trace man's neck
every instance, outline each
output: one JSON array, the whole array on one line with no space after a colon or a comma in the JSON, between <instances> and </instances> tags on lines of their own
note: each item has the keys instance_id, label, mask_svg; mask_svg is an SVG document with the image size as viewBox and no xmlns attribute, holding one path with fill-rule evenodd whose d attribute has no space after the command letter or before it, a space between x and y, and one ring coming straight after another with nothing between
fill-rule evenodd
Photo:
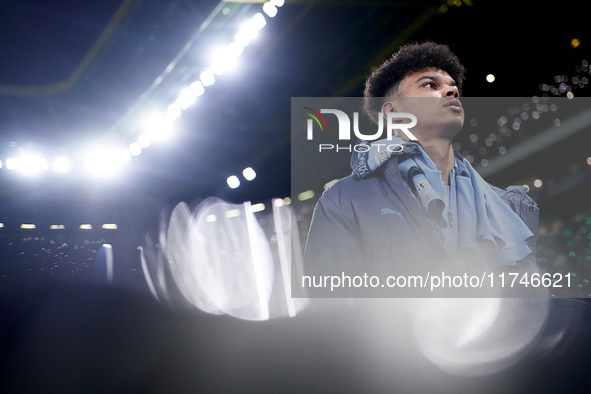
<instances>
[{"instance_id":1,"label":"man's neck","mask_svg":"<svg viewBox=\"0 0 591 394\"><path fill-rule=\"evenodd\" d=\"M442 179L445 185L449 185L449 177L450 171L454 166L455 159L451 140L436 138L432 138L428 139L420 139L421 145L431 160L437 165L437 169L442 172Z\"/></svg>"}]
</instances>

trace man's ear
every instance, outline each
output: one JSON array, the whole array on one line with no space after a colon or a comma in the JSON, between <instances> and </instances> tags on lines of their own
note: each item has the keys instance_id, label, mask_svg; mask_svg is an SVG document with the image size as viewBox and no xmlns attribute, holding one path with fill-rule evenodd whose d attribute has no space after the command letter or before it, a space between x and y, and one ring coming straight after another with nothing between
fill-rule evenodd
<instances>
[{"instance_id":1,"label":"man's ear","mask_svg":"<svg viewBox=\"0 0 591 394\"><path fill-rule=\"evenodd\" d=\"M383 118L387 120L388 118L388 113L390 113L397 112L392 102L390 101L388 101L383 104L381 108L381 111Z\"/></svg>"}]
</instances>

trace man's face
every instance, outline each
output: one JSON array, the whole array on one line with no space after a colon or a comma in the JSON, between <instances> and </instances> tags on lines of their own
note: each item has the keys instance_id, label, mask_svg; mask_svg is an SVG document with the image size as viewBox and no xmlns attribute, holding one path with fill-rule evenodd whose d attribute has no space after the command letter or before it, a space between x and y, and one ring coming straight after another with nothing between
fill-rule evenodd
<instances>
[{"instance_id":1,"label":"man's face","mask_svg":"<svg viewBox=\"0 0 591 394\"><path fill-rule=\"evenodd\" d=\"M451 139L461 130L464 120L464 111L459 99L459 92L455 82L446 71L430 68L422 71L411 73L404 78L399 85L396 96L382 106L382 113L387 117L387 112L406 112L417 116L417 125L411 130L419 139L427 133Z\"/></svg>"}]
</instances>

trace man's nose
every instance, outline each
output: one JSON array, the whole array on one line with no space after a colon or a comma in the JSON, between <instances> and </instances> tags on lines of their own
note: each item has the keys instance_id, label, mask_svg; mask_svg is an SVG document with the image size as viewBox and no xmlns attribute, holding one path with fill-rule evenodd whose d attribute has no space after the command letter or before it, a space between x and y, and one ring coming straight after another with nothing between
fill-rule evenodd
<instances>
[{"instance_id":1,"label":"man's nose","mask_svg":"<svg viewBox=\"0 0 591 394\"><path fill-rule=\"evenodd\" d=\"M459 98L459 91L457 87L458 86L447 86L443 93L443 96L446 97L452 97Z\"/></svg>"}]
</instances>

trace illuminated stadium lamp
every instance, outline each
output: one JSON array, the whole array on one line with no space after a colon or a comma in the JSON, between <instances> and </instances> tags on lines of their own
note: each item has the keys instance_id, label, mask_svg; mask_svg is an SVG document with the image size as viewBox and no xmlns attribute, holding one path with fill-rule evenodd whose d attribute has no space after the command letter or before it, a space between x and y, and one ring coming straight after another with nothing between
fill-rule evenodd
<instances>
[{"instance_id":1,"label":"illuminated stadium lamp","mask_svg":"<svg viewBox=\"0 0 591 394\"><path fill-rule=\"evenodd\" d=\"M64 230L65 228L65 226L63 225L50 225L49 228L51 230Z\"/></svg>"},{"instance_id":2,"label":"illuminated stadium lamp","mask_svg":"<svg viewBox=\"0 0 591 394\"><path fill-rule=\"evenodd\" d=\"M34 224L21 224L20 228L23 229L36 229L36 225Z\"/></svg>"},{"instance_id":3,"label":"illuminated stadium lamp","mask_svg":"<svg viewBox=\"0 0 591 394\"><path fill-rule=\"evenodd\" d=\"M145 134L143 134L138 137L138 142L141 148L146 148L150 146L151 144L151 140L149 136Z\"/></svg>"},{"instance_id":4,"label":"illuminated stadium lamp","mask_svg":"<svg viewBox=\"0 0 591 394\"><path fill-rule=\"evenodd\" d=\"M244 178L248 181L252 181L256 176L256 172L250 167L248 167L243 170L243 174Z\"/></svg>"},{"instance_id":5,"label":"illuminated stadium lamp","mask_svg":"<svg viewBox=\"0 0 591 394\"><path fill-rule=\"evenodd\" d=\"M258 13L254 15L252 20L255 27L260 30L261 29L266 25L266 20L264 16L260 13Z\"/></svg>"},{"instance_id":6,"label":"illuminated stadium lamp","mask_svg":"<svg viewBox=\"0 0 591 394\"><path fill-rule=\"evenodd\" d=\"M264 203L259 203L251 206L252 211L253 213L265 211L265 207Z\"/></svg>"},{"instance_id":7,"label":"illuminated stadium lamp","mask_svg":"<svg viewBox=\"0 0 591 394\"><path fill-rule=\"evenodd\" d=\"M68 158L64 157L59 157L54 160L54 165L53 167L56 172L62 173L66 173L70 171L70 162Z\"/></svg>"},{"instance_id":8,"label":"illuminated stadium lamp","mask_svg":"<svg viewBox=\"0 0 591 394\"><path fill-rule=\"evenodd\" d=\"M132 157L130 152L129 149L121 149L119 153L119 160L122 162L130 162Z\"/></svg>"},{"instance_id":9,"label":"illuminated stadium lamp","mask_svg":"<svg viewBox=\"0 0 591 394\"><path fill-rule=\"evenodd\" d=\"M238 32L234 37L235 42L242 47L245 47L249 45L249 41L247 36L243 33Z\"/></svg>"},{"instance_id":10,"label":"illuminated stadium lamp","mask_svg":"<svg viewBox=\"0 0 591 394\"><path fill-rule=\"evenodd\" d=\"M283 0L270 0L269 2L277 7L282 7L284 5L285 1Z\"/></svg>"},{"instance_id":11,"label":"illuminated stadium lamp","mask_svg":"<svg viewBox=\"0 0 591 394\"><path fill-rule=\"evenodd\" d=\"M79 229L84 230L90 230L92 229L92 225L90 224L81 224L79 227Z\"/></svg>"},{"instance_id":12,"label":"illuminated stadium lamp","mask_svg":"<svg viewBox=\"0 0 591 394\"><path fill-rule=\"evenodd\" d=\"M87 171L92 175L100 177L106 177L114 175L120 168L122 163L120 159L120 151L115 151L102 148L96 148L87 154L86 165Z\"/></svg>"},{"instance_id":13,"label":"illuminated stadium lamp","mask_svg":"<svg viewBox=\"0 0 591 394\"><path fill-rule=\"evenodd\" d=\"M49 169L49 162L45 159L44 158L40 160L40 166L41 170L46 171Z\"/></svg>"},{"instance_id":14,"label":"illuminated stadium lamp","mask_svg":"<svg viewBox=\"0 0 591 394\"><path fill-rule=\"evenodd\" d=\"M102 225L102 229L109 230L117 230L118 228L117 224L111 223L107 223Z\"/></svg>"},{"instance_id":15,"label":"illuminated stadium lamp","mask_svg":"<svg viewBox=\"0 0 591 394\"><path fill-rule=\"evenodd\" d=\"M138 142L134 142L129 145L129 150L132 156L137 156L142 153L141 152L142 150L139 143Z\"/></svg>"},{"instance_id":16,"label":"illuminated stadium lamp","mask_svg":"<svg viewBox=\"0 0 591 394\"><path fill-rule=\"evenodd\" d=\"M206 70L200 74L200 79L203 85L206 86L210 86L214 84L215 80L214 73L210 70Z\"/></svg>"},{"instance_id":17,"label":"illuminated stadium lamp","mask_svg":"<svg viewBox=\"0 0 591 394\"><path fill-rule=\"evenodd\" d=\"M9 170L17 170L18 168L18 160L15 158L7 158L6 161L6 168Z\"/></svg>"},{"instance_id":18,"label":"illuminated stadium lamp","mask_svg":"<svg viewBox=\"0 0 591 394\"><path fill-rule=\"evenodd\" d=\"M235 42L232 42L229 46L228 48L231 54L235 55L233 56L238 56L242 54L244 49L242 49L244 48Z\"/></svg>"},{"instance_id":19,"label":"illuminated stadium lamp","mask_svg":"<svg viewBox=\"0 0 591 394\"><path fill-rule=\"evenodd\" d=\"M169 106L169 110L165 116L159 113L148 115L142 122L142 129L143 133L148 135L153 141L164 137L168 137L172 132L173 126L174 116L179 117L181 109L176 102ZM171 113L169 117L168 112Z\"/></svg>"},{"instance_id":20,"label":"illuminated stadium lamp","mask_svg":"<svg viewBox=\"0 0 591 394\"><path fill-rule=\"evenodd\" d=\"M226 217L228 218L237 217L241 215L241 213L239 209L232 209L234 210L227 211L225 214Z\"/></svg>"},{"instance_id":21,"label":"illuminated stadium lamp","mask_svg":"<svg viewBox=\"0 0 591 394\"><path fill-rule=\"evenodd\" d=\"M190 105L194 104L196 100L195 96L190 89L184 89L181 93L179 97L177 98L176 102L182 110L186 110Z\"/></svg>"},{"instance_id":22,"label":"illuminated stadium lamp","mask_svg":"<svg viewBox=\"0 0 591 394\"><path fill-rule=\"evenodd\" d=\"M274 199L272 202L275 207L280 207L284 205L284 203L283 199Z\"/></svg>"},{"instance_id":23,"label":"illuminated stadium lamp","mask_svg":"<svg viewBox=\"0 0 591 394\"><path fill-rule=\"evenodd\" d=\"M285 205L290 205L291 203L291 198L289 197L285 197L283 200Z\"/></svg>"},{"instance_id":24,"label":"illuminated stadium lamp","mask_svg":"<svg viewBox=\"0 0 591 394\"><path fill-rule=\"evenodd\" d=\"M194 96L198 96L202 95L205 91L203 84L202 85L201 81L195 81L190 85L190 89L191 91Z\"/></svg>"},{"instance_id":25,"label":"illuminated stadium lamp","mask_svg":"<svg viewBox=\"0 0 591 394\"><path fill-rule=\"evenodd\" d=\"M534 187L539 188L543 185L542 181L540 179L536 179L534 182Z\"/></svg>"},{"instance_id":26,"label":"illuminated stadium lamp","mask_svg":"<svg viewBox=\"0 0 591 394\"><path fill-rule=\"evenodd\" d=\"M316 195L315 194L313 190L309 190L303 192L298 195L298 200L300 201L304 201L312 198Z\"/></svg>"},{"instance_id":27,"label":"illuminated stadium lamp","mask_svg":"<svg viewBox=\"0 0 591 394\"><path fill-rule=\"evenodd\" d=\"M213 215L209 215L206 217L206 221L209 222L216 222L217 220L217 219L216 215L215 215L211 214Z\"/></svg>"},{"instance_id":28,"label":"illuminated stadium lamp","mask_svg":"<svg viewBox=\"0 0 591 394\"><path fill-rule=\"evenodd\" d=\"M488 74L486 77L487 82L491 83L495 81L495 76L492 74Z\"/></svg>"},{"instance_id":29,"label":"illuminated stadium lamp","mask_svg":"<svg viewBox=\"0 0 591 394\"><path fill-rule=\"evenodd\" d=\"M166 115L169 120L173 121L179 117L180 117L182 112L181 109L176 102L174 103L169 105L167 109Z\"/></svg>"},{"instance_id":30,"label":"illuminated stadium lamp","mask_svg":"<svg viewBox=\"0 0 591 394\"><path fill-rule=\"evenodd\" d=\"M591 157L588 157L586 161L587 161L587 164L591 166Z\"/></svg>"},{"instance_id":31,"label":"illuminated stadium lamp","mask_svg":"<svg viewBox=\"0 0 591 394\"><path fill-rule=\"evenodd\" d=\"M253 22L249 21L244 23L241 27L240 33L244 34L247 38L251 40L255 38L258 34L258 30L254 24Z\"/></svg>"},{"instance_id":32,"label":"illuminated stadium lamp","mask_svg":"<svg viewBox=\"0 0 591 394\"><path fill-rule=\"evenodd\" d=\"M35 174L41 170L41 159L35 155L29 154L23 154L19 159L19 168L23 173L31 175Z\"/></svg>"},{"instance_id":33,"label":"illuminated stadium lamp","mask_svg":"<svg viewBox=\"0 0 591 394\"><path fill-rule=\"evenodd\" d=\"M0 228L4 228L4 223L0 223Z\"/></svg>"},{"instance_id":34,"label":"illuminated stadium lamp","mask_svg":"<svg viewBox=\"0 0 591 394\"><path fill-rule=\"evenodd\" d=\"M3 166L3 164L1 160L0 161L0 168L4 167Z\"/></svg>"},{"instance_id":35,"label":"illuminated stadium lamp","mask_svg":"<svg viewBox=\"0 0 591 394\"><path fill-rule=\"evenodd\" d=\"M270 17L275 17L277 13L277 9L274 4L273 4L270 2L265 2L263 6L263 11Z\"/></svg>"},{"instance_id":36,"label":"illuminated stadium lamp","mask_svg":"<svg viewBox=\"0 0 591 394\"><path fill-rule=\"evenodd\" d=\"M228 184L230 188L234 189L240 186L240 180L234 175L233 175L227 178L227 184Z\"/></svg>"}]
</instances>

